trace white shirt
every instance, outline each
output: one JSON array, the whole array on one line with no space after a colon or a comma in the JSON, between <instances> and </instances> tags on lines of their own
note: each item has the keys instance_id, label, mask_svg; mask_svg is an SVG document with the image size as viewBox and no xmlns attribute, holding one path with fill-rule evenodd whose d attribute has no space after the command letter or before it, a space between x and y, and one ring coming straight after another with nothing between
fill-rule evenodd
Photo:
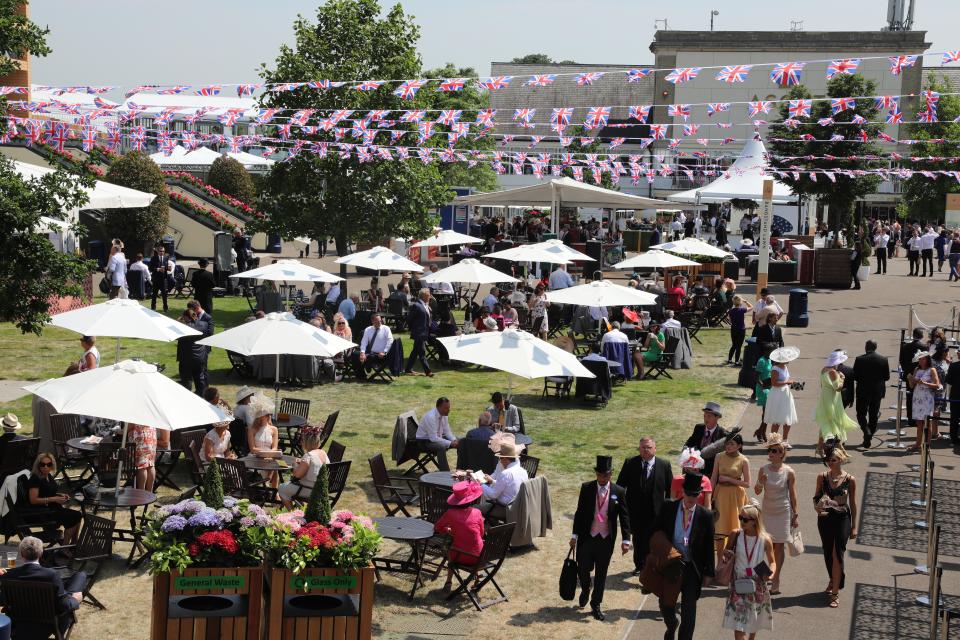
<instances>
[{"instance_id":1,"label":"white shirt","mask_svg":"<svg viewBox=\"0 0 960 640\"><path fill-rule=\"evenodd\" d=\"M890 238L888 234L882 233L884 234L878 234L874 236L874 248L887 248Z\"/></svg>"},{"instance_id":2,"label":"white shirt","mask_svg":"<svg viewBox=\"0 0 960 640\"><path fill-rule=\"evenodd\" d=\"M106 270L110 275L112 286L126 286L126 259L123 253L119 251L110 257Z\"/></svg>"},{"instance_id":3,"label":"white shirt","mask_svg":"<svg viewBox=\"0 0 960 640\"><path fill-rule=\"evenodd\" d=\"M920 250L932 250L934 247L934 243L939 234L931 230L920 237L920 241L919 246Z\"/></svg>"},{"instance_id":4,"label":"white shirt","mask_svg":"<svg viewBox=\"0 0 960 640\"><path fill-rule=\"evenodd\" d=\"M603 335L601 339L601 344L605 344L610 342L617 343L628 343L629 341L626 335L620 330L615 328Z\"/></svg>"},{"instance_id":5,"label":"white shirt","mask_svg":"<svg viewBox=\"0 0 960 640\"><path fill-rule=\"evenodd\" d=\"M333 284L329 290L326 297L326 302L331 303L336 303L339 298L340 294L340 284Z\"/></svg>"},{"instance_id":6,"label":"white shirt","mask_svg":"<svg viewBox=\"0 0 960 640\"><path fill-rule=\"evenodd\" d=\"M447 282L434 283L434 289L439 289L441 293L446 293L453 294L454 290L452 284Z\"/></svg>"},{"instance_id":7,"label":"white shirt","mask_svg":"<svg viewBox=\"0 0 960 640\"><path fill-rule=\"evenodd\" d=\"M133 263L129 266L129 271L140 271L145 274L149 274L149 267L142 261L137 261Z\"/></svg>"},{"instance_id":8,"label":"white shirt","mask_svg":"<svg viewBox=\"0 0 960 640\"><path fill-rule=\"evenodd\" d=\"M362 353L366 353L368 343L373 340L370 353L388 353L393 343L393 338L391 330L388 326L381 324L378 330L371 325L365 329L361 341L360 348Z\"/></svg>"},{"instance_id":9,"label":"white shirt","mask_svg":"<svg viewBox=\"0 0 960 640\"><path fill-rule=\"evenodd\" d=\"M486 307L488 310L492 311L495 304L499 304L499 299L492 294L489 294L483 298L483 302L482 306Z\"/></svg>"},{"instance_id":10,"label":"white shirt","mask_svg":"<svg viewBox=\"0 0 960 640\"><path fill-rule=\"evenodd\" d=\"M683 224L678 220L674 220L671 225L671 229L674 231L681 231L683 226Z\"/></svg>"},{"instance_id":11,"label":"white shirt","mask_svg":"<svg viewBox=\"0 0 960 640\"><path fill-rule=\"evenodd\" d=\"M604 358L601 354L597 353L592 353L592 351L589 355L585 356L582 360L587 361L597 361L608 362L606 358Z\"/></svg>"},{"instance_id":12,"label":"white shirt","mask_svg":"<svg viewBox=\"0 0 960 640\"><path fill-rule=\"evenodd\" d=\"M495 502L501 505L508 505L514 501L519 492L522 483L528 479L528 472L520 465L519 460L515 460L505 468L498 463L497 468L491 476L493 483L482 487L484 497L489 501Z\"/></svg>"},{"instance_id":13,"label":"white shirt","mask_svg":"<svg viewBox=\"0 0 960 640\"><path fill-rule=\"evenodd\" d=\"M416 434L416 439L427 439L433 442L443 443L447 448L456 438L450 428L447 416L442 416L436 407L426 413L420 421Z\"/></svg>"},{"instance_id":14,"label":"white shirt","mask_svg":"<svg viewBox=\"0 0 960 640\"><path fill-rule=\"evenodd\" d=\"M670 318L662 322L661 328L666 329L673 328L678 329L683 327L680 322L674 318Z\"/></svg>"},{"instance_id":15,"label":"white shirt","mask_svg":"<svg viewBox=\"0 0 960 640\"><path fill-rule=\"evenodd\" d=\"M911 236L907 241L908 245L908 249L912 251L918 251L921 249L922 239L919 237L915 237Z\"/></svg>"},{"instance_id":16,"label":"white shirt","mask_svg":"<svg viewBox=\"0 0 960 640\"><path fill-rule=\"evenodd\" d=\"M557 290L572 287L573 285L573 280L567 271L563 269L556 269L551 274L549 278L549 288L552 290Z\"/></svg>"}]
</instances>

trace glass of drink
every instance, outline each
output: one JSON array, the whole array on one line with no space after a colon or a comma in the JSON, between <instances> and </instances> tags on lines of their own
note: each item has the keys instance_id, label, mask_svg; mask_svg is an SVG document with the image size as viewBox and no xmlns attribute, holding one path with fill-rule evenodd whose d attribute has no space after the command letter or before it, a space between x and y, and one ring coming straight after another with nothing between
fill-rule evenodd
<instances>
[{"instance_id":1,"label":"glass of drink","mask_svg":"<svg viewBox=\"0 0 960 640\"><path fill-rule=\"evenodd\" d=\"M12 568L16 567L17 558L18 554L17 552L6 552L7 564L7 568Z\"/></svg>"}]
</instances>

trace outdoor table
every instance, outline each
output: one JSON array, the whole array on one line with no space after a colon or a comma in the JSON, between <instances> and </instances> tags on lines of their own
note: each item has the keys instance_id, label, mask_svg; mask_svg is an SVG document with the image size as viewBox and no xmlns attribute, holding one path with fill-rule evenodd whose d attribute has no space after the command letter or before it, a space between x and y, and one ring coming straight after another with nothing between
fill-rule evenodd
<instances>
[{"instance_id":1,"label":"outdoor table","mask_svg":"<svg viewBox=\"0 0 960 640\"><path fill-rule=\"evenodd\" d=\"M182 452L178 449L157 449L155 458L156 476L154 488L166 486L176 491L180 491L180 487L173 482L170 477ZM115 440L103 440L98 443L83 442L87 437L78 437L67 440L67 446L92 456L98 452L102 443L113 443ZM93 459L90 466L95 466Z\"/></svg>"},{"instance_id":2,"label":"outdoor table","mask_svg":"<svg viewBox=\"0 0 960 640\"><path fill-rule=\"evenodd\" d=\"M409 596L412 600L417 588L421 583L421 576L423 568L424 555L421 543L434 536L434 527L432 523L418 518L398 517L382 517L373 519L381 536L388 539L410 544L411 552L408 558L399 560L392 558L374 558L374 565L379 580L379 569L395 573L414 574L414 581ZM441 472L450 477L449 472Z\"/></svg>"},{"instance_id":3,"label":"outdoor table","mask_svg":"<svg viewBox=\"0 0 960 640\"><path fill-rule=\"evenodd\" d=\"M130 553L127 560L129 567L137 567L147 556L147 550L142 543L142 526L138 525L136 512L138 508L143 508L140 518L141 522L146 514L146 508L157 500L157 494L145 490L122 486L117 494L113 488L105 488L101 490L97 497L92 503L94 514L99 510L128 508L130 513L130 529L122 529L118 527L114 531L114 540L132 542ZM81 510L85 515L88 501L84 499L80 501ZM137 553L141 554L135 559Z\"/></svg>"},{"instance_id":4,"label":"outdoor table","mask_svg":"<svg viewBox=\"0 0 960 640\"><path fill-rule=\"evenodd\" d=\"M422 474L419 478L419 482L448 488L452 488L456 481L454 479L450 471L439 471Z\"/></svg>"},{"instance_id":5,"label":"outdoor table","mask_svg":"<svg viewBox=\"0 0 960 640\"><path fill-rule=\"evenodd\" d=\"M283 429L285 437L280 439L289 444L293 452L297 452L296 441L294 432L308 423L307 419L302 417L290 414L285 420L279 420L275 414L272 418L272 422L279 430Z\"/></svg>"},{"instance_id":6,"label":"outdoor table","mask_svg":"<svg viewBox=\"0 0 960 640\"><path fill-rule=\"evenodd\" d=\"M281 473L285 471L290 471L293 467L294 457L289 455L284 455L280 458L260 458L254 455L249 455L238 459L245 465L248 470L257 471L277 471ZM285 466L278 464L281 459L287 465Z\"/></svg>"},{"instance_id":7,"label":"outdoor table","mask_svg":"<svg viewBox=\"0 0 960 640\"><path fill-rule=\"evenodd\" d=\"M99 450L101 442L93 443L84 442L87 437L76 437L68 440L67 445L74 449L88 453L95 453Z\"/></svg>"}]
</instances>

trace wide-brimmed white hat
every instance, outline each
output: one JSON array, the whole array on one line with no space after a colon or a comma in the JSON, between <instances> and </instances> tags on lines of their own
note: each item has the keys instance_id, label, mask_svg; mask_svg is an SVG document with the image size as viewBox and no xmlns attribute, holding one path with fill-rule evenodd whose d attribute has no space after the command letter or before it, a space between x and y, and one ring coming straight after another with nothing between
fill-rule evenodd
<instances>
[{"instance_id":1,"label":"wide-brimmed white hat","mask_svg":"<svg viewBox=\"0 0 960 640\"><path fill-rule=\"evenodd\" d=\"M753 246L754 243L752 239L748 238L746 238L741 241L741 246Z\"/></svg>"},{"instance_id":2,"label":"wide-brimmed white hat","mask_svg":"<svg viewBox=\"0 0 960 640\"><path fill-rule=\"evenodd\" d=\"M235 402L239 403L246 398L252 396L256 394L256 390L248 386L242 386L236 393L236 398Z\"/></svg>"},{"instance_id":3,"label":"wide-brimmed white hat","mask_svg":"<svg viewBox=\"0 0 960 640\"><path fill-rule=\"evenodd\" d=\"M932 355L930 351L924 350L917 350L911 362L918 363L922 357L930 357L932 360Z\"/></svg>"},{"instance_id":4,"label":"wide-brimmed white hat","mask_svg":"<svg viewBox=\"0 0 960 640\"><path fill-rule=\"evenodd\" d=\"M275 407L274 402L264 395L257 393L251 400L249 404L249 415L252 420L254 420L265 415L272 415Z\"/></svg>"},{"instance_id":5,"label":"wide-brimmed white hat","mask_svg":"<svg viewBox=\"0 0 960 640\"><path fill-rule=\"evenodd\" d=\"M16 415L11 413L7 413L2 420L2 425L5 430L18 430L22 428L22 425Z\"/></svg>"},{"instance_id":6,"label":"wide-brimmed white hat","mask_svg":"<svg viewBox=\"0 0 960 640\"><path fill-rule=\"evenodd\" d=\"M825 367L834 367L844 362L848 359L848 355L843 351L835 351L830 353L826 360Z\"/></svg>"},{"instance_id":7,"label":"wide-brimmed white hat","mask_svg":"<svg viewBox=\"0 0 960 640\"><path fill-rule=\"evenodd\" d=\"M800 354L799 348L792 346L788 346L786 347L782 347L775 350L770 354L769 359L774 362L787 363L797 359Z\"/></svg>"}]
</instances>

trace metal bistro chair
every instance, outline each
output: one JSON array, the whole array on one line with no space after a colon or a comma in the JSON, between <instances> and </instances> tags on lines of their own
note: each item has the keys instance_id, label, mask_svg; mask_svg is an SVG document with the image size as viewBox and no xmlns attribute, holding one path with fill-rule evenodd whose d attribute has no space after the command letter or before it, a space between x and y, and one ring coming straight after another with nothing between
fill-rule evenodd
<instances>
[{"instance_id":1,"label":"metal bistro chair","mask_svg":"<svg viewBox=\"0 0 960 640\"><path fill-rule=\"evenodd\" d=\"M447 597L448 601L465 594L478 611L509 599L494 578L503 564L512 538L515 522L487 528L482 551L479 556L453 547L450 551L456 551L461 555L476 558L475 564L467 564L452 560L447 563L460 586ZM479 599L480 592L488 584L492 584L500 597L483 602Z\"/></svg>"},{"instance_id":2,"label":"metal bistro chair","mask_svg":"<svg viewBox=\"0 0 960 640\"><path fill-rule=\"evenodd\" d=\"M86 483L93 476L93 468L91 464L91 456L87 453L79 451L69 446L67 442L71 439L83 436L78 415L69 414L52 414L50 418L52 437L54 444L54 451L58 464L58 472L57 477L61 479L71 488L76 488ZM79 468L79 473L70 474L71 470L75 471Z\"/></svg>"},{"instance_id":3,"label":"metal bistro chair","mask_svg":"<svg viewBox=\"0 0 960 640\"><path fill-rule=\"evenodd\" d=\"M412 517L407 508L418 505L418 493L413 485L414 480L410 478L393 476L389 476L382 454L378 454L368 459L375 491L388 517L401 513L405 516Z\"/></svg>"},{"instance_id":4,"label":"metal bistro chair","mask_svg":"<svg viewBox=\"0 0 960 640\"><path fill-rule=\"evenodd\" d=\"M53 583L21 580L3 580L2 591L5 604L5 612L11 619L18 632L14 637L48 637L52 634L58 640L67 640L76 621L75 612L58 613L58 603L57 588Z\"/></svg>"},{"instance_id":5,"label":"metal bistro chair","mask_svg":"<svg viewBox=\"0 0 960 640\"><path fill-rule=\"evenodd\" d=\"M85 515L83 525L77 544L73 545L59 546L47 549L47 553L54 553L67 549L73 549L72 556L68 565L51 567L60 573L61 578L65 580L80 571L85 572L88 578L86 586L83 592L83 600L102 610L106 608L91 592L102 564L112 558L113 540L116 524L113 520L93 515Z\"/></svg>"}]
</instances>

